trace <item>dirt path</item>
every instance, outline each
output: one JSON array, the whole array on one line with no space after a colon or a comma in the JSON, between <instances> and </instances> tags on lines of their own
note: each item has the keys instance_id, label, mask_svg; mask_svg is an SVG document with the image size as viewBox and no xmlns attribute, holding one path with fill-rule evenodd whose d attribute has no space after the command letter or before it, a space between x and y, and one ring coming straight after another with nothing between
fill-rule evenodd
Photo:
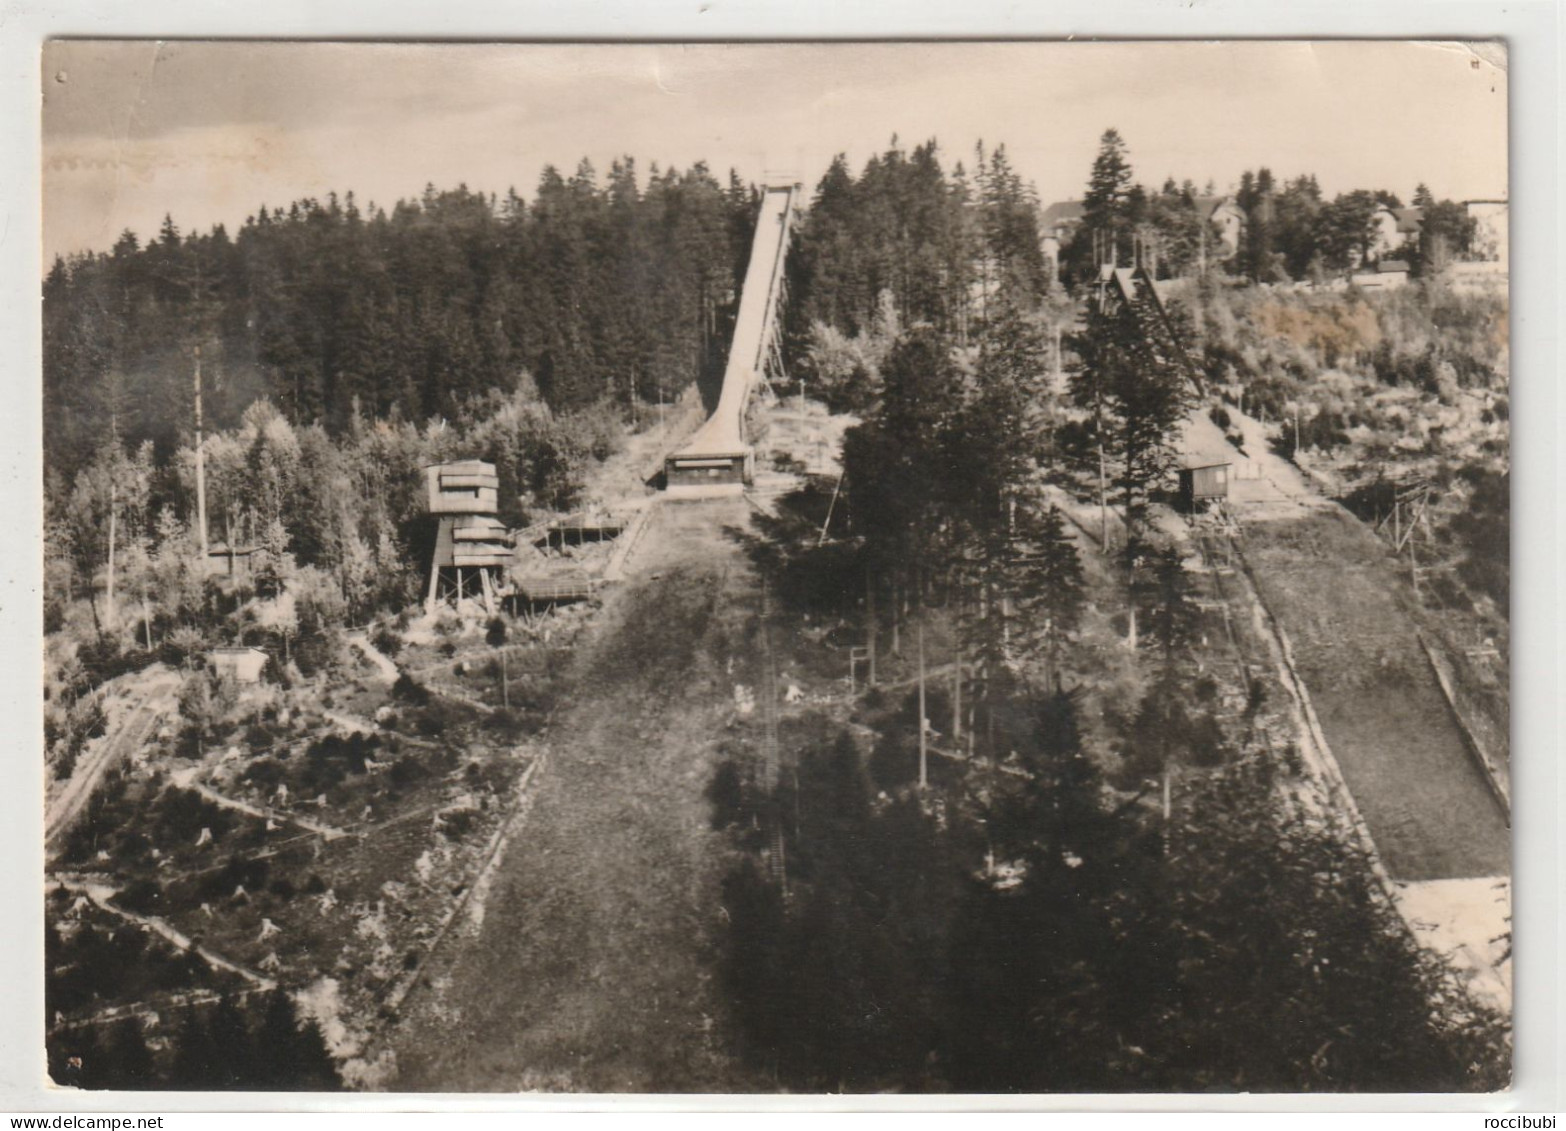
<instances>
[{"instance_id":1,"label":"dirt path","mask_svg":"<svg viewBox=\"0 0 1566 1131\"><path fill-rule=\"evenodd\" d=\"M47 799L45 823L45 845L52 850L78 816L107 772L144 743L161 717L175 709L174 694L179 685L178 673L158 668L118 684L114 692L117 696L126 687L133 688L130 699L121 706L112 730L79 760L69 780Z\"/></svg>"},{"instance_id":2,"label":"dirt path","mask_svg":"<svg viewBox=\"0 0 1566 1131\"><path fill-rule=\"evenodd\" d=\"M269 990L275 987L275 981L215 953L174 928L161 918L137 914L115 905L112 900L118 889L108 885L78 881L56 875L50 879L66 890L83 896L102 911L156 934L179 950L194 953L214 969L238 975L257 988Z\"/></svg>"},{"instance_id":3,"label":"dirt path","mask_svg":"<svg viewBox=\"0 0 1566 1131\"><path fill-rule=\"evenodd\" d=\"M550 724L548 770L535 784L528 818L505 852L476 925L460 928L433 959L392 1037L400 1070L392 1086L404 1090L746 1091L758 1086L728 1055L721 996L714 986L724 842L710 830L705 790L718 759L712 739L722 733L732 707L727 658L744 652L755 609L754 585L739 547L722 531L746 523L746 504L737 499L664 507L643 551L641 578L611 591L592 638L575 659L565 710Z\"/></svg>"},{"instance_id":4,"label":"dirt path","mask_svg":"<svg viewBox=\"0 0 1566 1131\"><path fill-rule=\"evenodd\" d=\"M172 772L169 779L176 785L192 790L201 796L219 806L260 820L290 824L330 842L347 834L344 830L309 820L301 816L281 810L259 806L225 796L196 779L200 772L199 766Z\"/></svg>"},{"instance_id":5,"label":"dirt path","mask_svg":"<svg viewBox=\"0 0 1566 1131\"><path fill-rule=\"evenodd\" d=\"M395 683L400 674L398 667L392 660L370 643L366 634L362 632L348 634L347 642L375 667L381 682L389 685Z\"/></svg>"}]
</instances>

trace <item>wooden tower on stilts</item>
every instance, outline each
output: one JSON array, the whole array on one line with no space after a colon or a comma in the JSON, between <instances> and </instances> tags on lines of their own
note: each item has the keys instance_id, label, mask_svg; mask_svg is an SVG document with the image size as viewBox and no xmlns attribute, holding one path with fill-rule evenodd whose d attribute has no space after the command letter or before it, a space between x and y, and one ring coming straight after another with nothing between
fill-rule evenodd
<instances>
[{"instance_id":1,"label":"wooden tower on stilts","mask_svg":"<svg viewBox=\"0 0 1566 1131\"><path fill-rule=\"evenodd\" d=\"M512 535L497 517L499 480L494 465L475 460L427 466L428 507L439 523L431 566L426 608L430 613L445 599L457 604L466 598L478 599L491 615L495 614L502 572L511 562L513 547Z\"/></svg>"}]
</instances>

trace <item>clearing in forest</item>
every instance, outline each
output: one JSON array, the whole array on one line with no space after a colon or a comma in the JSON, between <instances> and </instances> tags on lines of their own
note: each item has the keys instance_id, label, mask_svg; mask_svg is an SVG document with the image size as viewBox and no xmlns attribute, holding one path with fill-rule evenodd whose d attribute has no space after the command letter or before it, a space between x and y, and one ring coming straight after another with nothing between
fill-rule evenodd
<instances>
[{"instance_id":1,"label":"clearing in forest","mask_svg":"<svg viewBox=\"0 0 1566 1131\"><path fill-rule=\"evenodd\" d=\"M575 658L547 737L549 765L534 786L534 801L517 826L479 914L462 923L432 961L393 1034L401 1090L747 1091L758 1086L728 1054L727 1024L715 973L722 928L719 886L725 863L723 838L712 830L705 790L722 755L713 740L733 717L732 685L743 677L757 610L756 584L730 528L746 524L746 503L736 499L664 505L638 556L639 577L610 592L598 624Z\"/></svg>"},{"instance_id":2,"label":"clearing in forest","mask_svg":"<svg viewBox=\"0 0 1566 1131\"><path fill-rule=\"evenodd\" d=\"M1322 506L1291 516L1244 524L1245 555L1263 599L1290 642L1295 666L1307 686L1326 739L1390 874L1400 881L1414 881L1507 875L1510 871L1509 830L1505 813L1468 748L1420 644L1412 617L1400 598L1401 580L1375 536L1338 507Z\"/></svg>"}]
</instances>

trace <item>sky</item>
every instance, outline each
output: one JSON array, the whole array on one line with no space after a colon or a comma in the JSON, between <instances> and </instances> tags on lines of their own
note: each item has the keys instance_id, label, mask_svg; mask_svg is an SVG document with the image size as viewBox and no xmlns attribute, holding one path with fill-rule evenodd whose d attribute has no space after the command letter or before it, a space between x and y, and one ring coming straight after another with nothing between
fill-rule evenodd
<instances>
[{"instance_id":1,"label":"sky","mask_svg":"<svg viewBox=\"0 0 1566 1131\"><path fill-rule=\"evenodd\" d=\"M1231 190L1243 170L1268 166L1278 178L1313 172L1328 195L1357 188L1386 188L1407 199L1422 181L1441 199L1501 198L1507 194L1507 84L1503 49L1496 45L1376 42L1001 43L598 45L52 41L43 55L43 256L107 249L127 227L146 240L168 213L186 233L224 223L232 233L262 204L273 207L333 190L388 207L432 184L529 197L544 164L570 172L585 155L602 174L619 154L681 168L702 159L722 178L733 167L746 181L798 180L813 188L835 153L845 152L856 171L895 136L910 147L934 136L947 163L970 160L975 143L1004 143L1015 167L1047 202L1081 196L1103 130L1115 126L1125 139L1138 180L1156 187L1168 175Z\"/></svg>"}]
</instances>

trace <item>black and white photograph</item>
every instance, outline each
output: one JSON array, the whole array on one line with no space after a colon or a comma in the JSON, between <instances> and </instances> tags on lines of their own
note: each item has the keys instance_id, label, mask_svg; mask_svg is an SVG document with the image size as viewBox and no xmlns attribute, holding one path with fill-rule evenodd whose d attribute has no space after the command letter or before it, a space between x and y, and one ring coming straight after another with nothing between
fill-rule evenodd
<instances>
[{"instance_id":1,"label":"black and white photograph","mask_svg":"<svg viewBox=\"0 0 1566 1131\"><path fill-rule=\"evenodd\" d=\"M1506 1093L1513 1079L1510 199L1507 43L1386 40L464 43L55 38L42 45L42 854L44 1047L52 1086L93 1092L735 1095Z\"/></svg>"}]
</instances>

